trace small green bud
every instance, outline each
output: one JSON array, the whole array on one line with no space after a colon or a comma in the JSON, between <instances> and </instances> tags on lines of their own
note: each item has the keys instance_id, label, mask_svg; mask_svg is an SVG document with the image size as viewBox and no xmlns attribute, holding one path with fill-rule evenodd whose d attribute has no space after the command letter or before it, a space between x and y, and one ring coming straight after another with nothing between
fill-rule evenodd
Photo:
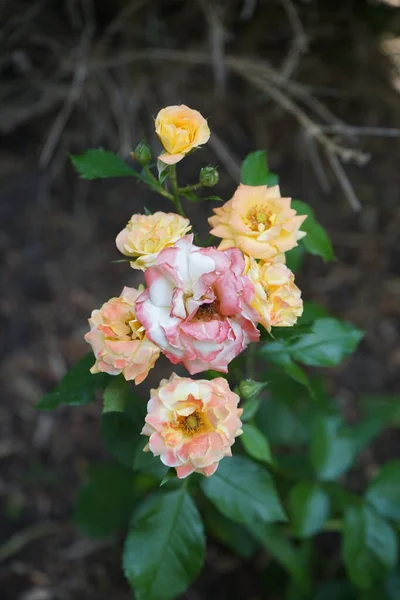
<instances>
[{"instance_id":1,"label":"small green bud","mask_svg":"<svg viewBox=\"0 0 400 600\"><path fill-rule=\"evenodd\" d=\"M147 165L151 161L152 155L150 146L143 141L141 141L137 146L133 154L134 159L143 167Z\"/></svg>"},{"instance_id":2,"label":"small green bud","mask_svg":"<svg viewBox=\"0 0 400 600\"><path fill-rule=\"evenodd\" d=\"M199 180L200 184L205 187L212 187L218 184L219 178L219 174L217 168L213 166L203 167L200 171Z\"/></svg>"}]
</instances>

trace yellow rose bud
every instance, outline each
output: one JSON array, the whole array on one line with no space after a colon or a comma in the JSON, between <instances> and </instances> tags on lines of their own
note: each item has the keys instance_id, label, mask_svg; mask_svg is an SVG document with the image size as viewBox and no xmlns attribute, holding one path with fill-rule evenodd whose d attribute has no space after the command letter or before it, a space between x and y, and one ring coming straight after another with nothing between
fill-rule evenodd
<instances>
[{"instance_id":1,"label":"yellow rose bud","mask_svg":"<svg viewBox=\"0 0 400 600\"><path fill-rule=\"evenodd\" d=\"M303 303L301 297L301 292L294 282L294 275L286 265L280 262L257 262L254 258L247 256L245 258L246 262L245 273L250 279L254 286L255 292L251 305L259 313L259 322L270 332L272 327L284 327L293 326L302 314L303 310Z\"/></svg>"},{"instance_id":2,"label":"yellow rose bud","mask_svg":"<svg viewBox=\"0 0 400 600\"><path fill-rule=\"evenodd\" d=\"M118 235L116 239L116 245L120 252L126 256L136 258L130 263L132 268L144 270L153 265L160 251L167 247L171 246L185 235L191 228L190 221L186 218L174 213L157 212L149 215L137 214L133 215L127 225Z\"/></svg>"},{"instance_id":3,"label":"yellow rose bud","mask_svg":"<svg viewBox=\"0 0 400 600\"><path fill-rule=\"evenodd\" d=\"M193 149L206 143L210 136L210 131L206 120L199 112L184 105L177 105L164 108L158 113L155 122L155 130L165 150L158 158L165 163L171 165L175 164L184 158L185 155Z\"/></svg>"},{"instance_id":4,"label":"yellow rose bud","mask_svg":"<svg viewBox=\"0 0 400 600\"><path fill-rule=\"evenodd\" d=\"M208 219L212 229L210 234L223 239L219 247L221 250L236 246L246 254L258 259L269 260L297 246L297 241L306 235L299 228L307 216L297 214L295 210L291 208L291 198L281 198L279 187L251 186L240 184L232 199L219 208L214 209L215 215Z\"/></svg>"}]
</instances>

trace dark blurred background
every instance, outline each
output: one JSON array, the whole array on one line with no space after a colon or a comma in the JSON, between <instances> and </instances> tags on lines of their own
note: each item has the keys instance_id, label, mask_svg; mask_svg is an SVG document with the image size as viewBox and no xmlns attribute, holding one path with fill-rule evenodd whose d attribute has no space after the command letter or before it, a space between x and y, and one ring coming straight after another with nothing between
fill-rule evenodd
<instances>
[{"instance_id":1,"label":"dark blurred background","mask_svg":"<svg viewBox=\"0 0 400 600\"><path fill-rule=\"evenodd\" d=\"M357 397L364 393L400 393L400 168L400 9L396 0L118 0L3 0L0 6L0 240L2 266L0 304L1 339L0 473L0 599L7 600L127 600L131 596L120 569L118 541L95 542L82 537L70 522L74 500L88 464L106 457L100 437L99 402L80 409L59 409L52 414L35 412L35 403L54 386L70 366L88 350L83 338L91 310L138 279L126 265L111 263L119 258L113 240L133 212L169 206L132 180L81 181L71 167L68 155L99 146L128 156L143 135L157 148L152 118L164 105L184 103L208 116L212 135L206 148L180 163L181 183L195 181L200 165L219 164L222 178L216 192L228 200L238 180L240 162L249 150L267 148L271 170L278 172L283 194L309 202L332 238L338 261L328 264L309 256L297 278L305 299L322 303L335 315L352 321L367 332L357 354L341 367L327 372L328 385L350 420L356 418ZM204 573L185 596L188 600L272 598L262 574L269 557L249 565L211 540ZM400 456L399 433L394 427L383 434L361 459L361 468L373 469L375 464ZM213 204L206 203L187 210L204 229ZM150 385L160 380L162 367L152 372ZM148 385L138 389L145 398Z\"/></svg>"}]
</instances>

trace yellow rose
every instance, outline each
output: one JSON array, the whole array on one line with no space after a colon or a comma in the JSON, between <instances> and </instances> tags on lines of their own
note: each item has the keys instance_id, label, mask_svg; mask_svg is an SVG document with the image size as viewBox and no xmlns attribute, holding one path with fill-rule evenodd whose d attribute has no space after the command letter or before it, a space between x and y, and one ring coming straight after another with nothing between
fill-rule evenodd
<instances>
[{"instance_id":1,"label":"yellow rose","mask_svg":"<svg viewBox=\"0 0 400 600\"><path fill-rule=\"evenodd\" d=\"M291 208L291 198L281 198L279 187L251 186L240 184L231 200L219 208L214 209L215 215L208 219L212 229L210 234L223 239L218 249L226 249L230 247L238 247L247 255L264 260L269 260L297 245L297 241L307 234L298 230L307 216L297 214L295 210Z\"/></svg>"},{"instance_id":2,"label":"yellow rose","mask_svg":"<svg viewBox=\"0 0 400 600\"><path fill-rule=\"evenodd\" d=\"M272 327L284 327L293 326L302 314L303 310L303 303L301 297L301 292L294 282L294 275L285 264L278 262L258 262L253 258L246 255L246 265L245 272L253 284L255 289L255 293L251 305L259 315L259 322L270 332Z\"/></svg>"},{"instance_id":3,"label":"yellow rose","mask_svg":"<svg viewBox=\"0 0 400 600\"><path fill-rule=\"evenodd\" d=\"M124 255L137 258L130 263L132 268L144 270L153 265L160 251L167 247L171 246L185 235L191 229L190 220L174 213L156 212L156 213L149 215L136 214L132 216L126 227L119 233L116 239L116 245L120 252Z\"/></svg>"},{"instance_id":4,"label":"yellow rose","mask_svg":"<svg viewBox=\"0 0 400 600\"><path fill-rule=\"evenodd\" d=\"M171 165L175 164L184 158L185 155L193 149L206 143L210 136L210 130L208 126L207 121L198 111L191 109L185 105L177 105L164 108L158 113L155 122L155 129L165 150L158 158L165 163Z\"/></svg>"}]
</instances>

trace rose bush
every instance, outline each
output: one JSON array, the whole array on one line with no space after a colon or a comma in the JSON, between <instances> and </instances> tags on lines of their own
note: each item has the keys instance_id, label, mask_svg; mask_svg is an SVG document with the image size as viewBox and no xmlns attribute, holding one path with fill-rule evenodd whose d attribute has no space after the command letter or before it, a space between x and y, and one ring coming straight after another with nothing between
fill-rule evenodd
<instances>
[{"instance_id":1,"label":"rose bush","mask_svg":"<svg viewBox=\"0 0 400 600\"><path fill-rule=\"evenodd\" d=\"M209 220L212 234L221 239L219 249L202 240L197 230L191 235L183 201L222 200L218 196L204 197L201 190L219 183L217 167L203 167L195 184L179 187L175 164L209 138L208 124L201 114L183 105L161 109L155 127L165 150L156 171L152 149L143 140L132 155L141 169L136 170L115 155L103 150L91 150L73 160L82 177L128 175L145 183L166 202L171 201L177 213L135 214L117 237L117 246L135 269L143 270L146 287L128 288L93 312L86 337L96 358L89 354L68 372L58 387L38 404L47 411L62 404L85 405L103 391L101 427L107 449L115 460L92 471L77 500L76 521L86 533L99 536L127 529L122 566L137 600L172 600L183 594L203 566L205 548L204 523L209 537L236 552L257 570L268 552L267 597L309 599L341 597L390 599L396 583L399 466L396 461L383 467L360 494L347 487L346 472L356 466L357 455L399 410L386 399L360 424L349 426L338 404L311 368L335 366L354 351L363 334L358 329L329 315L324 307L304 302L289 265L294 265L292 249L298 245L295 258L302 258L306 250L327 260L334 257L330 240L307 204L281 197L263 151L251 153L242 164L242 181L232 199L221 206ZM161 353L193 374L203 372L201 380L174 374L153 386L146 409L143 392L137 392L127 380L143 381ZM326 565L321 551L324 532L342 534L342 565L335 559L334 570L348 574L349 582L334 582L333 591L319 582L332 568L331 557ZM360 482L370 476L363 472Z\"/></svg>"}]
</instances>

